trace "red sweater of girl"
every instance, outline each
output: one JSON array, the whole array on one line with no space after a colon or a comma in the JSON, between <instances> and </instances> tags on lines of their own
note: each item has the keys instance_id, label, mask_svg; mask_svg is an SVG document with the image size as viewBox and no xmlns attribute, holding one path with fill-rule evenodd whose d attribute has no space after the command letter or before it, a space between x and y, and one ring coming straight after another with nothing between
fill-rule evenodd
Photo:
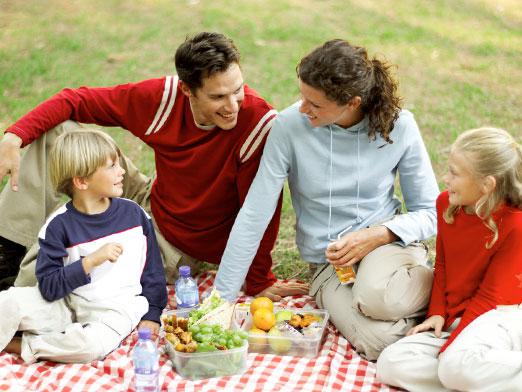
<instances>
[{"instance_id":1,"label":"red sweater of girl","mask_svg":"<svg viewBox=\"0 0 522 392\"><path fill-rule=\"evenodd\" d=\"M522 303L522 213L520 209L505 205L500 206L492 216L498 228L498 239L489 250L485 246L493 237L493 233L477 215L467 213L461 208L454 214L454 223L449 224L444 221L443 214L449 205L449 197L447 192L443 192L437 199L438 233L436 247L436 260L434 278L428 316L439 315L445 318L444 328L449 327L457 318L461 317L461 321L441 350L443 351L469 323L482 314L500 305L509 305Z\"/></svg>"}]
</instances>

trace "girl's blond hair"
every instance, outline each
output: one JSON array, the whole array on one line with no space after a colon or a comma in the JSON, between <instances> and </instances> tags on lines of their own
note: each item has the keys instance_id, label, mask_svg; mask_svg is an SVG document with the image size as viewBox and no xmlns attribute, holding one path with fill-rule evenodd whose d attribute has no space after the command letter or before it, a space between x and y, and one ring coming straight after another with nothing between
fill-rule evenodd
<instances>
[{"instance_id":1,"label":"girl's blond hair","mask_svg":"<svg viewBox=\"0 0 522 392\"><path fill-rule=\"evenodd\" d=\"M49 162L50 179L56 191L67 195L72 198L73 194L73 185L72 180L75 176L83 178L91 176L96 170L106 164L108 158L113 160L121 156L121 152L112 138L105 133L95 129L84 128L84 129L66 132L60 135L56 140L50 153Z\"/></svg>"},{"instance_id":2,"label":"girl's blond hair","mask_svg":"<svg viewBox=\"0 0 522 392\"><path fill-rule=\"evenodd\" d=\"M483 220L485 224L493 233L493 239L486 244L486 248L490 249L498 239L498 227L493 219L492 215L500 204L504 203L522 209L522 151L520 146L509 133L502 129L486 127L466 131L459 136L452 147L452 152L464 155L468 161L473 175L478 180L491 175L496 181L496 186L492 192L481 197L475 204L475 213ZM450 224L454 222L454 215L462 206L450 204L443 216L446 223Z\"/></svg>"}]
</instances>

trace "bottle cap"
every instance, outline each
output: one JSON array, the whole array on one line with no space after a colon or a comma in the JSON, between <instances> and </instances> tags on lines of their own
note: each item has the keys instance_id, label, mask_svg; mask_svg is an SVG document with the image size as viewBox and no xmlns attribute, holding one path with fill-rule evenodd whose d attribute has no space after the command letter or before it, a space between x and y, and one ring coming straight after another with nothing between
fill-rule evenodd
<instances>
[{"instance_id":1,"label":"bottle cap","mask_svg":"<svg viewBox=\"0 0 522 392\"><path fill-rule=\"evenodd\" d=\"M179 268L179 272L182 277L190 277L191 273L191 271L190 266L188 266L184 265Z\"/></svg>"},{"instance_id":2,"label":"bottle cap","mask_svg":"<svg viewBox=\"0 0 522 392\"><path fill-rule=\"evenodd\" d=\"M151 330L147 328L142 328L138 330L138 335L139 339L145 340L151 338Z\"/></svg>"}]
</instances>

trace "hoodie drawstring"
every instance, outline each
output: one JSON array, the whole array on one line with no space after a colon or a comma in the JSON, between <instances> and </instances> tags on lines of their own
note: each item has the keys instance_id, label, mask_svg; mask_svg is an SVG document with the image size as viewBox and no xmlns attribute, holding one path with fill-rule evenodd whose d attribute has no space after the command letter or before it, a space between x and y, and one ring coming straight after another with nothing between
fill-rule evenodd
<instances>
[{"instance_id":1,"label":"hoodie drawstring","mask_svg":"<svg viewBox=\"0 0 522 392\"><path fill-rule=\"evenodd\" d=\"M357 182L357 186L356 207L356 223L358 224L362 222L362 220L360 216L359 206L360 186L360 141L359 132L357 132Z\"/></svg>"},{"instance_id":2,"label":"hoodie drawstring","mask_svg":"<svg viewBox=\"0 0 522 392\"><path fill-rule=\"evenodd\" d=\"M333 131L331 126L328 126L328 127L330 131L330 155L329 178L329 204L328 227L328 238L329 242L332 238L331 231L332 204L332 198L333 176Z\"/></svg>"},{"instance_id":3,"label":"hoodie drawstring","mask_svg":"<svg viewBox=\"0 0 522 392\"><path fill-rule=\"evenodd\" d=\"M333 177L333 131L332 126L329 125L328 127L330 131L330 153L329 176L329 200L328 223L328 240L334 239L331 232L332 210L332 199ZM362 222L362 218L360 216L359 202L360 196L360 139L358 131L357 134L357 166L357 181L356 188L357 186L356 199L356 223L359 224ZM353 226L351 226L343 231L342 234L343 234Z\"/></svg>"}]
</instances>

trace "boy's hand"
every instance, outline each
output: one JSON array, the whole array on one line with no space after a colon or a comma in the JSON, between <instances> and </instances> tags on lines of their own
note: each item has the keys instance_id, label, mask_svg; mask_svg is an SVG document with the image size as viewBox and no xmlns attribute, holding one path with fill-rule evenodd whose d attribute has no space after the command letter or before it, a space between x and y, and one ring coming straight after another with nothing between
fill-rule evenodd
<instances>
[{"instance_id":1,"label":"boy's hand","mask_svg":"<svg viewBox=\"0 0 522 392\"><path fill-rule=\"evenodd\" d=\"M99 248L98 250L83 258L82 263L85 273L88 274L92 271L93 268L98 266L106 262L107 260L111 262L115 262L123 252L123 248L121 244L117 243L108 243Z\"/></svg>"},{"instance_id":2,"label":"boy's hand","mask_svg":"<svg viewBox=\"0 0 522 392\"><path fill-rule=\"evenodd\" d=\"M151 332L151 340L156 341L159 335L159 333L160 325L156 322L149 320L141 320L139 324L138 325L138 329L142 328L146 328L150 330Z\"/></svg>"},{"instance_id":3,"label":"boy's hand","mask_svg":"<svg viewBox=\"0 0 522 392\"><path fill-rule=\"evenodd\" d=\"M412 328L407 332L406 337L417 333L426 331L433 330L436 337L440 338L441 336L442 329L444 325L445 320L442 316L438 315L433 315L427 319L422 323Z\"/></svg>"}]
</instances>

